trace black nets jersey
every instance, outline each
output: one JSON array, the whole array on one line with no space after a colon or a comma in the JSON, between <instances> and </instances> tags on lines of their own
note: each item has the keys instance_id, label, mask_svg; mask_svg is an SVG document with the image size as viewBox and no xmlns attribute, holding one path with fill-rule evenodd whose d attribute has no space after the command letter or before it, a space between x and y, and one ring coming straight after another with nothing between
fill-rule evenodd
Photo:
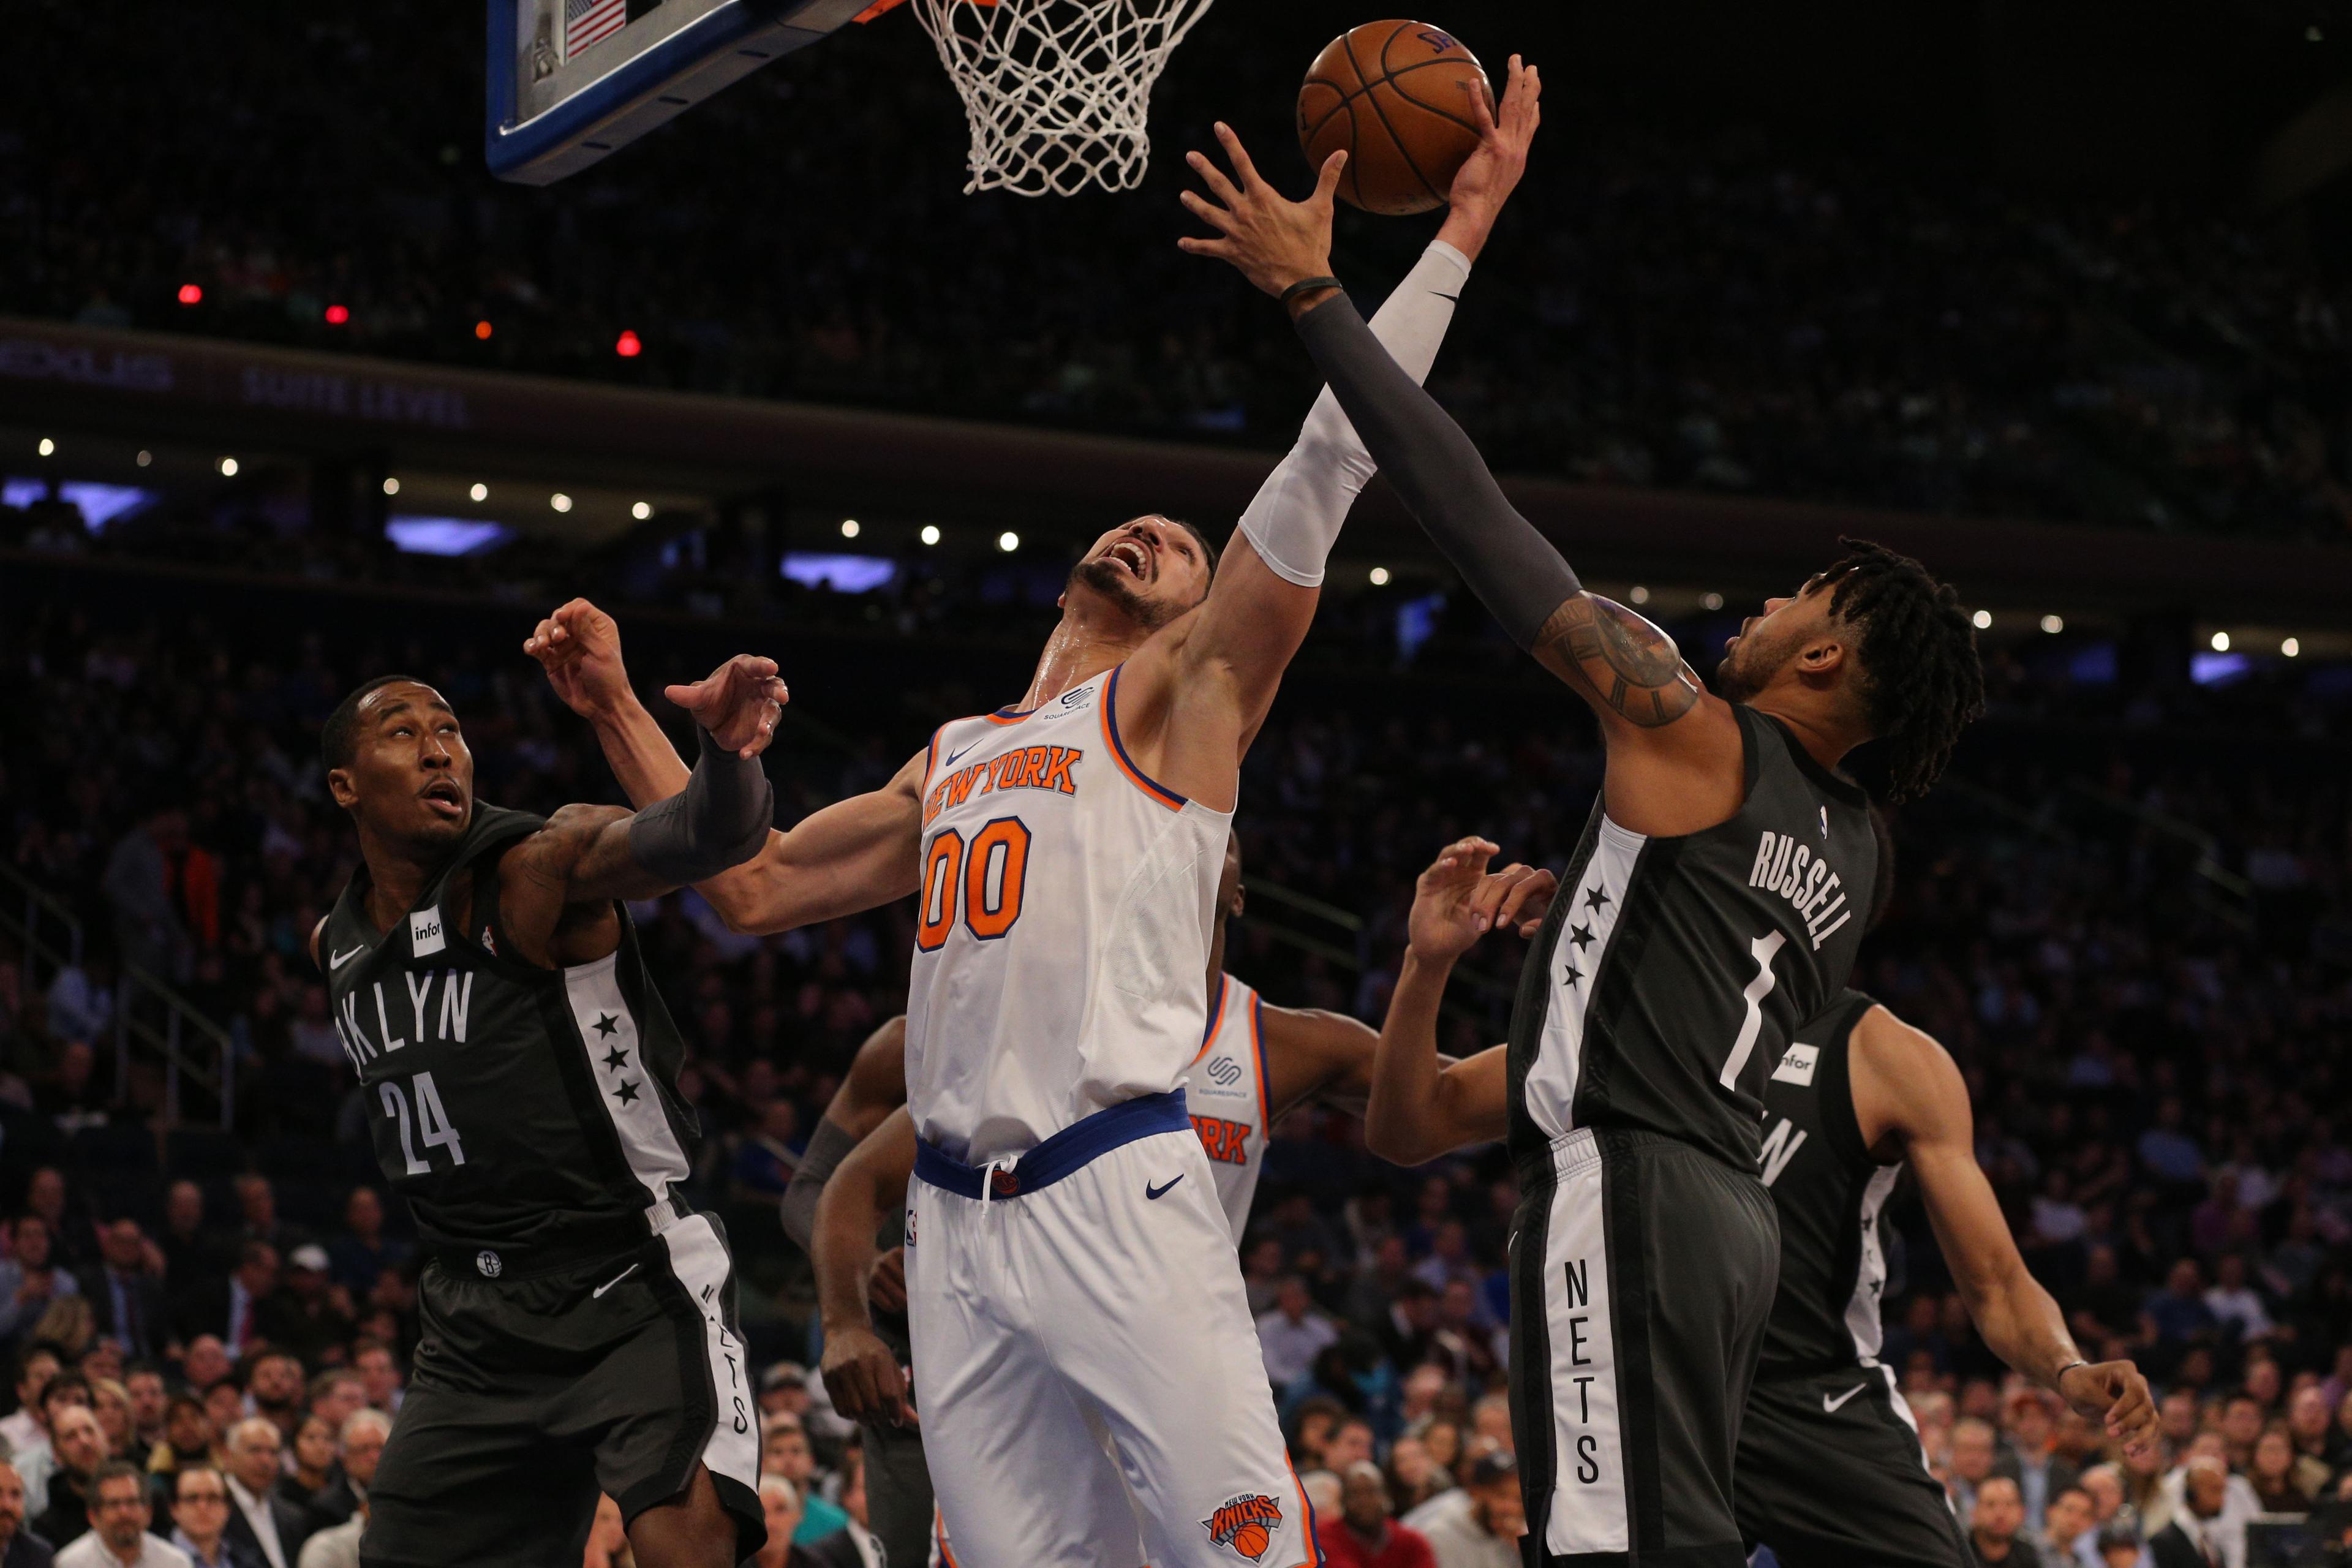
<instances>
[{"instance_id":1,"label":"black nets jersey","mask_svg":"<svg viewBox=\"0 0 2352 1568\"><path fill-rule=\"evenodd\" d=\"M540 969L502 952L495 914L495 861L508 847L543 826L543 818L477 802L467 828L446 864L390 931L378 931L365 916L368 874L362 866L331 912L320 945L337 1028L360 1081L383 1177L409 1204L426 1247L469 1257L483 1275L638 1245L679 1209L671 1189L688 1175L694 1124L674 1092L683 1043L651 982L625 909L619 948L605 959L561 970ZM475 916L446 902L454 878L476 868Z\"/></svg>"},{"instance_id":2,"label":"black nets jersey","mask_svg":"<svg viewBox=\"0 0 2352 1568\"><path fill-rule=\"evenodd\" d=\"M1888 1274L1883 1211L1901 1173L1901 1163L1879 1163L1864 1144L1853 1106L1849 1066L1851 1032L1875 1002L1851 989L1802 1027L1767 1079L1759 1173L1774 1201L1781 1232L1781 1267L1760 1359L1765 1375L1802 1374L1874 1361L1882 1344L1881 1302Z\"/></svg>"},{"instance_id":3,"label":"black nets jersey","mask_svg":"<svg viewBox=\"0 0 2352 1568\"><path fill-rule=\"evenodd\" d=\"M1647 837L1611 822L1599 800L1523 971L1508 1038L1512 1149L1524 1162L1580 1127L1639 1129L1695 1144L1744 1171L1756 1168L1763 1080L1801 1021L1818 1013L1846 982L1863 931L1879 853L1863 791L1813 760L1779 721L1736 704L1745 755L1746 797L1726 822L1681 837Z\"/></svg>"}]
</instances>

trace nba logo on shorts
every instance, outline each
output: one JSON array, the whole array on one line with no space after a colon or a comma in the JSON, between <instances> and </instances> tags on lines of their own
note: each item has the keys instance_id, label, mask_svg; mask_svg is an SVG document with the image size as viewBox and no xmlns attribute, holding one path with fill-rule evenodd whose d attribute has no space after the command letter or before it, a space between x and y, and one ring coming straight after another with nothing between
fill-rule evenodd
<instances>
[{"instance_id":1,"label":"nba logo on shorts","mask_svg":"<svg viewBox=\"0 0 2352 1568\"><path fill-rule=\"evenodd\" d=\"M1264 1494L1241 1494L1220 1505L1202 1524L1217 1544L1226 1546L1252 1563L1260 1560L1272 1543L1272 1531L1282 1523L1281 1506L1276 1500Z\"/></svg>"}]
</instances>

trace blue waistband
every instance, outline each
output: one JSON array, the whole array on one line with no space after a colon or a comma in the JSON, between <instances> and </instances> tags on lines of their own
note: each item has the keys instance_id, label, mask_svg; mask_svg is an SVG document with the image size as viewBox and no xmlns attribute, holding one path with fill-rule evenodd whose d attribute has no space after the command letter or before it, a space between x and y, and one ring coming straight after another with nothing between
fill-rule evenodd
<instances>
[{"instance_id":1,"label":"blue waistband","mask_svg":"<svg viewBox=\"0 0 2352 1568\"><path fill-rule=\"evenodd\" d=\"M930 1185L972 1199L983 1198L983 1181L990 1183L987 1195L1001 1199L1032 1193L1063 1179L1102 1154L1138 1139L1166 1131L1192 1131L1181 1087L1164 1093L1138 1098L1104 1109L1055 1133L1020 1157L1010 1168L974 1167L957 1161L926 1141L919 1141L913 1173Z\"/></svg>"}]
</instances>

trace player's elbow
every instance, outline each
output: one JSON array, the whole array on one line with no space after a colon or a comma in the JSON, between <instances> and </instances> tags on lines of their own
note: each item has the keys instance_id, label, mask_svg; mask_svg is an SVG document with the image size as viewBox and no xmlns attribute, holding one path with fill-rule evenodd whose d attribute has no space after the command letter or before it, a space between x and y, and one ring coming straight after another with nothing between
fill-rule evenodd
<instances>
[{"instance_id":1,"label":"player's elbow","mask_svg":"<svg viewBox=\"0 0 2352 1568\"><path fill-rule=\"evenodd\" d=\"M1365 1145L1377 1157L1399 1166L1414 1167L1426 1163L1443 1152L1424 1130L1413 1124L1409 1118L1380 1115L1376 1108L1368 1110L1365 1124Z\"/></svg>"}]
</instances>

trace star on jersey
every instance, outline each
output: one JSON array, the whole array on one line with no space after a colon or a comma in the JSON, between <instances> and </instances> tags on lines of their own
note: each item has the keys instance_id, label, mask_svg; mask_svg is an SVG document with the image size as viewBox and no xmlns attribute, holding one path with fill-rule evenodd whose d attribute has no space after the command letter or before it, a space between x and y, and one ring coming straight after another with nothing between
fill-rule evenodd
<instances>
[{"instance_id":1,"label":"star on jersey","mask_svg":"<svg viewBox=\"0 0 2352 1568\"><path fill-rule=\"evenodd\" d=\"M1587 909L1597 911L1612 901L1602 887L1597 884L1586 891Z\"/></svg>"},{"instance_id":2,"label":"star on jersey","mask_svg":"<svg viewBox=\"0 0 2352 1568\"><path fill-rule=\"evenodd\" d=\"M617 1047L613 1048L604 1059L602 1064L609 1070L617 1070L625 1067L628 1057L628 1053Z\"/></svg>"},{"instance_id":3,"label":"star on jersey","mask_svg":"<svg viewBox=\"0 0 2352 1568\"><path fill-rule=\"evenodd\" d=\"M1580 952L1594 940L1594 933L1589 924L1580 922L1570 933L1570 939Z\"/></svg>"},{"instance_id":4,"label":"star on jersey","mask_svg":"<svg viewBox=\"0 0 2352 1568\"><path fill-rule=\"evenodd\" d=\"M1579 984L1583 977L1582 973L1571 961L1563 973L1563 984L1571 987Z\"/></svg>"},{"instance_id":5,"label":"star on jersey","mask_svg":"<svg viewBox=\"0 0 2352 1568\"><path fill-rule=\"evenodd\" d=\"M609 1037L616 1032L617 1021L614 1016L608 1014L599 1015L595 1027L600 1037Z\"/></svg>"},{"instance_id":6,"label":"star on jersey","mask_svg":"<svg viewBox=\"0 0 2352 1568\"><path fill-rule=\"evenodd\" d=\"M618 1103L626 1105L634 1102L637 1097L638 1086L635 1081L625 1081L614 1091Z\"/></svg>"}]
</instances>

